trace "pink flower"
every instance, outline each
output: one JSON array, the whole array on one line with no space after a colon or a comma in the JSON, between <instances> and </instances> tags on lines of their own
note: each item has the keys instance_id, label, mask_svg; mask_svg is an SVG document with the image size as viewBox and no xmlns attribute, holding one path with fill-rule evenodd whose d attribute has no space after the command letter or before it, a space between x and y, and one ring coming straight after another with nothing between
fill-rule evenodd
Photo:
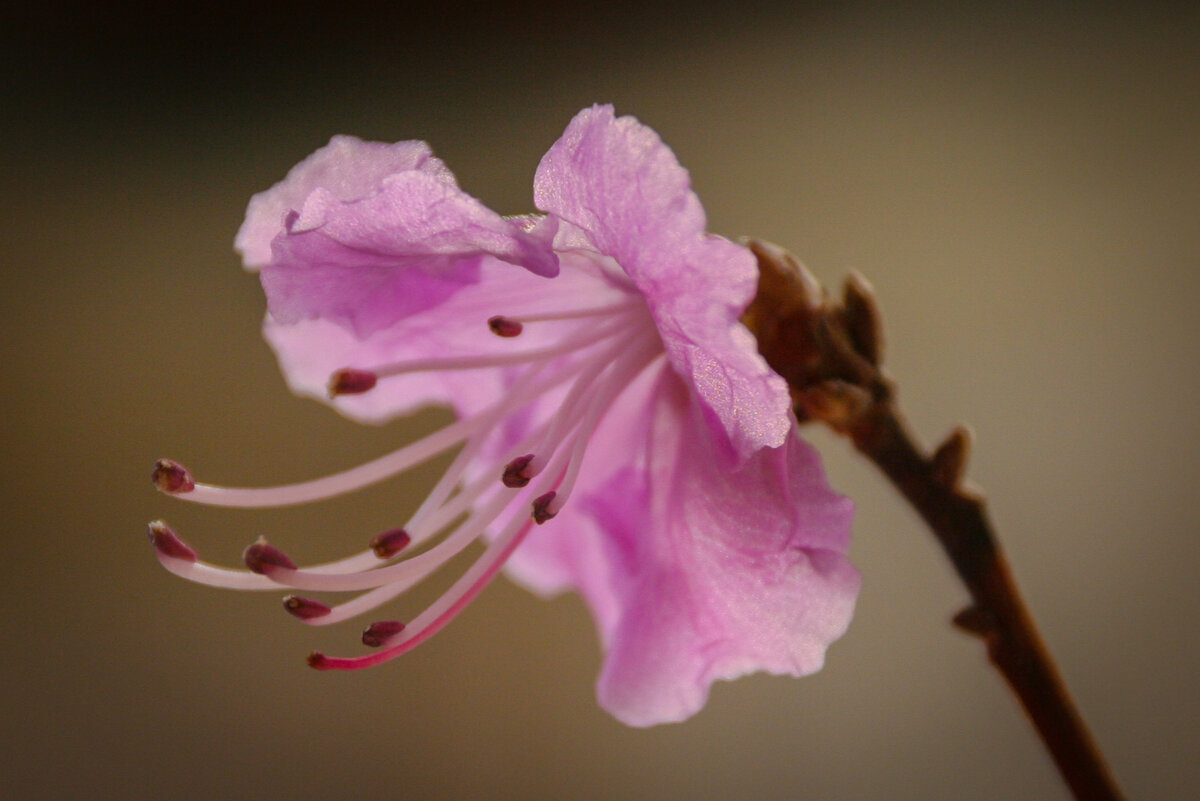
<instances>
[{"instance_id":1,"label":"pink flower","mask_svg":"<svg viewBox=\"0 0 1200 801\"><path fill-rule=\"evenodd\" d=\"M606 655L597 688L600 703L623 722L639 726L684 719L703 707L711 682L760 670L801 676L821 668L827 646L846 630L857 594L859 577L846 558L852 506L829 489L814 451L798 436L785 383L768 368L739 317L756 292L756 261L745 248L705 232L705 215L684 170L653 131L605 106L581 111L541 162L535 178L534 199L544 216L500 217L460 190L453 176L423 143L376 144L339 136L251 202L236 244L250 269L259 269L270 307L264 330L294 391L324 399L352 418L376 422L433 402L453 408L457 421L417 442L342 473L295 486L232 490L196 483L182 466L164 459L154 473L159 487L182 498L219 505L257 507L309 502L367 486L450 448L462 447L446 474L403 527L378 535L366 551L338 562L303 569L261 539L246 550L247 571L204 564L163 522L150 524L159 559L171 572L220 587L361 593L337 606L297 595L284 599L287 610L309 625L326 625L375 609L427 576L480 537L488 548L445 595L406 623L385 620L368 626L363 641L379 650L353 658L309 657L318 669L352 669L379 664L409 650L448 623L502 568L541 594L577 589L592 611Z\"/></svg>"}]
</instances>

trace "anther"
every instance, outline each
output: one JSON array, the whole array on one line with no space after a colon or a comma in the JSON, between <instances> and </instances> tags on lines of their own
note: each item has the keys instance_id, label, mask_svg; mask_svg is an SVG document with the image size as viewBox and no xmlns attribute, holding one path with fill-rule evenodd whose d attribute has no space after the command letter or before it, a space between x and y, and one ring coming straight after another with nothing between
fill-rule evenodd
<instances>
[{"instance_id":1,"label":"anther","mask_svg":"<svg viewBox=\"0 0 1200 801\"><path fill-rule=\"evenodd\" d=\"M534 458L534 454L528 454L515 458L506 465L502 475L502 482L506 487L513 488L525 487L533 477L528 469Z\"/></svg>"},{"instance_id":2,"label":"anther","mask_svg":"<svg viewBox=\"0 0 1200 801\"><path fill-rule=\"evenodd\" d=\"M550 491L540 496L532 502L532 516L534 521L539 525L543 524L557 515L558 508L552 508L553 502L557 496L556 491Z\"/></svg>"},{"instance_id":3,"label":"anther","mask_svg":"<svg viewBox=\"0 0 1200 801\"><path fill-rule=\"evenodd\" d=\"M371 390L376 386L378 378L374 372L352 368L343 368L332 374L327 385L330 398L342 395L361 394Z\"/></svg>"},{"instance_id":4,"label":"anther","mask_svg":"<svg viewBox=\"0 0 1200 801\"><path fill-rule=\"evenodd\" d=\"M362 641L364 645L373 648L382 646L385 642L405 629L405 623L398 621L379 621L371 624L365 628L362 634Z\"/></svg>"},{"instance_id":5,"label":"anther","mask_svg":"<svg viewBox=\"0 0 1200 801\"><path fill-rule=\"evenodd\" d=\"M256 542L247 547L243 553L243 558L246 565L252 572L266 575L271 568L283 568L295 571L296 566L286 554L260 537Z\"/></svg>"},{"instance_id":6,"label":"anther","mask_svg":"<svg viewBox=\"0 0 1200 801\"><path fill-rule=\"evenodd\" d=\"M318 601L299 596L289 595L283 599L284 608L291 614L301 620L308 620L326 616L332 611L330 607Z\"/></svg>"},{"instance_id":7,"label":"anther","mask_svg":"<svg viewBox=\"0 0 1200 801\"><path fill-rule=\"evenodd\" d=\"M196 552L180 539L176 533L162 520L152 521L148 526L148 537L151 543L158 552L164 556L196 563L198 559Z\"/></svg>"},{"instance_id":8,"label":"anther","mask_svg":"<svg viewBox=\"0 0 1200 801\"><path fill-rule=\"evenodd\" d=\"M370 547L378 558L385 559L394 556L410 544L412 538L404 528L398 528L379 534L370 541Z\"/></svg>"},{"instance_id":9,"label":"anther","mask_svg":"<svg viewBox=\"0 0 1200 801\"><path fill-rule=\"evenodd\" d=\"M169 494L184 493L192 491L195 486L193 478L187 469L175 461L168 459L161 459L156 462L152 475L152 481L159 490Z\"/></svg>"},{"instance_id":10,"label":"anther","mask_svg":"<svg viewBox=\"0 0 1200 801\"><path fill-rule=\"evenodd\" d=\"M328 662L328 658L322 653L317 651L313 651L306 658L307 664L314 669L323 670L329 669Z\"/></svg>"},{"instance_id":11,"label":"anther","mask_svg":"<svg viewBox=\"0 0 1200 801\"><path fill-rule=\"evenodd\" d=\"M523 325L518 321L498 315L489 318L488 325L491 331L500 337L511 338L519 336L523 330Z\"/></svg>"}]
</instances>

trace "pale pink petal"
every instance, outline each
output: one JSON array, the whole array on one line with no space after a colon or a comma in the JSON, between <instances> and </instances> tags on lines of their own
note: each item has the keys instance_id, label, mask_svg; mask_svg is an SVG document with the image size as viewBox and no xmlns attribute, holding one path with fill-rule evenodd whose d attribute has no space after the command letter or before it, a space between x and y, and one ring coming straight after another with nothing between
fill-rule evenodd
<instances>
[{"instance_id":1,"label":"pale pink petal","mask_svg":"<svg viewBox=\"0 0 1200 801\"><path fill-rule=\"evenodd\" d=\"M271 313L281 323L316 317L334 320L363 337L384 329L418 311L438 305L463 286L477 282L479 258L489 255L545 276L557 271L557 260L546 241L494 213L458 189L421 172L405 172L388 177L374 194L353 202L343 202L322 188L313 191L298 212L288 219L285 233L274 240L272 262L261 271Z\"/></svg>"},{"instance_id":2,"label":"pale pink petal","mask_svg":"<svg viewBox=\"0 0 1200 801\"><path fill-rule=\"evenodd\" d=\"M596 250L615 259L648 297L679 291L669 283L680 258L698 244L705 231L705 214L690 186L690 177L658 135L632 117L615 118L612 106L596 106L579 113L541 161L535 176L534 199L538 208L562 218L588 233Z\"/></svg>"},{"instance_id":3,"label":"pale pink petal","mask_svg":"<svg viewBox=\"0 0 1200 801\"><path fill-rule=\"evenodd\" d=\"M814 451L793 433L782 449L762 449L735 471L724 468L707 436L701 410L688 404L686 388L672 375L653 405L651 424L643 423L623 445L633 449L621 469L589 484L574 508L563 509L554 531L536 532L528 553L513 555L517 577L541 589L578 588L590 605L607 652L597 691L603 706L631 726L682 720L703 707L711 682L757 671L801 676L821 668L827 646L844 632L852 614L860 579L846 558L852 513L851 503L829 490ZM601 433L614 438L635 412L614 408L614 426Z\"/></svg>"},{"instance_id":4,"label":"pale pink petal","mask_svg":"<svg viewBox=\"0 0 1200 801\"><path fill-rule=\"evenodd\" d=\"M686 172L656 133L631 117L615 118L611 106L597 106L579 113L541 162L535 180L535 201L540 208L564 220L558 245L586 243L617 263L647 300L675 369L692 384L714 433L725 444L725 461L743 459L760 447L781 445L788 433L790 402L786 386L757 353L753 339L737 320L753 296L757 279L756 261L747 249L705 232L706 218Z\"/></svg>"},{"instance_id":5,"label":"pale pink petal","mask_svg":"<svg viewBox=\"0 0 1200 801\"><path fill-rule=\"evenodd\" d=\"M271 241L284 230L283 220L288 213L299 209L312 191L321 187L341 201L355 200L373 193L387 175L416 170L426 173L452 186L456 184L453 175L432 152L426 143L419 141L404 141L393 144L363 141L355 137L338 135L332 138L328 145L316 151L290 171L285 179L269 189L252 196L245 219L235 238L235 248L242 256L247 269L256 269L269 263L271 258Z\"/></svg>"}]
</instances>

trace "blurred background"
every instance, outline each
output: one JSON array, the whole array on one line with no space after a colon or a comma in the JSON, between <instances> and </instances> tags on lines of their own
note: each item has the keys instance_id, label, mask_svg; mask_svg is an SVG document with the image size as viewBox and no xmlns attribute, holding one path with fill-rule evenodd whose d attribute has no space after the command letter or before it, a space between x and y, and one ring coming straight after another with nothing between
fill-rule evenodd
<instances>
[{"instance_id":1,"label":"blurred background","mask_svg":"<svg viewBox=\"0 0 1200 801\"><path fill-rule=\"evenodd\" d=\"M437 464L364 494L299 510L240 512L198 509L156 494L147 479L154 458L171 455L213 482L251 484L309 478L384 453L441 420L437 412L371 429L290 395L258 330L264 306L255 277L243 273L230 246L247 201L334 134L430 141L467 190L504 214L531 210L531 177L541 155L580 107L605 101L655 127L689 169L716 233L765 237L789 247L832 287L853 267L874 281L888 318L889 364L915 428L931 443L961 421L978 435L969 475L986 491L1019 580L1075 695L1131 799L1191 800L1200 784L1200 674L1196 417L1200 228L1200 16L1178 4L1060 8L1007 3L1002 11L905 4L570 5L546 3L378 4L353 0L322 8L301 3L33 4L4 14L0 171L2 215L0 491L5 523L0 571L0 774L9 799L614 799L1055 799L1068 797L1026 722L974 642L946 625L965 598L932 539L877 474L834 437L812 431L836 486L859 504L853 556L866 578L856 620L819 675L802 680L756 677L716 686L707 709L686 724L631 731L596 708L591 687L601 659L586 611L574 596L544 603L502 579L434 641L385 668L340 676L306 668L308 651L356 652L357 625L312 631L282 614L278 596L222 592L182 582L159 568L143 536L146 521L164 516L209 558L229 564L260 533L304 561L339 556L403 517L437 473ZM397 617L431 599L437 587L399 605Z\"/></svg>"}]
</instances>

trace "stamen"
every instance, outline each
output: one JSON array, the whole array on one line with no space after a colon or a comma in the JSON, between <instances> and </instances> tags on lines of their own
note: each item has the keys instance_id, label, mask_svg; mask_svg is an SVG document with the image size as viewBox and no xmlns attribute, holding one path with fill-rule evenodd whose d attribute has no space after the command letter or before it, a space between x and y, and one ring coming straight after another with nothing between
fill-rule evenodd
<instances>
[{"instance_id":1,"label":"stamen","mask_svg":"<svg viewBox=\"0 0 1200 801\"><path fill-rule=\"evenodd\" d=\"M469 510L472 516L468 520L480 515L485 514L485 510L494 510L493 514L498 514L512 495L496 495L497 488L493 477L489 474L485 474L461 489L452 499L425 515L413 525L412 534L414 542L422 542L432 537ZM486 497L488 502L481 503Z\"/></svg>"},{"instance_id":2,"label":"stamen","mask_svg":"<svg viewBox=\"0 0 1200 801\"><path fill-rule=\"evenodd\" d=\"M156 462L152 475L152 480L159 490L168 494L186 493L194 489L195 483L189 471L179 463L169 459L161 459Z\"/></svg>"},{"instance_id":3,"label":"stamen","mask_svg":"<svg viewBox=\"0 0 1200 801\"><path fill-rule=\"evenodd\" d=\"M328 616L332 609L324 603L299 596L289 595L283 599L284 608L294 616L305 621Z\"/></svg>"},{"instance_id":4,"label":"stamen","mask_svg":"<svg viewBox=\"0 0 1200 801\"><path fill-rule=\"evenodd\" d=\"M268 552L265 559L259 546L266 544L261 540L244 551L244 559L250 559L258 569L254 572L226 568L198 561L197 554L160 521L151 525L150 537L162 565L171 572L190 581L216 587L243 590L277 590L281 585L265 574L287 569L283 560L290 561L279 549L267 545ZM307 568L306 572L318 575L326 574L352 573L368 569L378 564L378 558L369 550L340 560ZM167 532L156 534L156 526Z\"/></svg>"},{"instance_id":5,"label":"stamen","mask_svg":"<svg viewBox=\"0 0 1200 801\"><path fill-rule=\"evenodd\" d=\"M162 491L186 493L188 499L225 506L260 507L315 501L360 488L400 472L464 441L465 445L408 525L376 535L367 551L340 561L301 570L284 553L261 538L247 548L242 557L251 572L224 569L198 562L197 554L163 523L151 524L150 537L163 564L174 573L202 583L244 589L262 589L287 585L301 590L368 591L335 607L295 594L284 599L285 610L310 626L342 621L389 601L445 565L502 518L501 532L444 595L406 626L401 621L377 621L363 632L363 644L385 650L352 660L313 653L308 664L320 669L357 669L386 661L415 647L445 626L488 584L535 524L545 523L560 511L579 472L587 444L611 403L653 358L643 354L663 350L656 336L650 342L642 325L629 325L645 308L640 298L607 306L515 318L497 315L487 322L498 336L517 337L527 322L609 316L581 327L551 346L507 353L412 360L368 370L349 368L336 372L330 382L331 395L369 392L379 378L422 370L455 370L530 364L496 404L397 451L341 473L295 485L243 490L195 484L185 467L166 459L155 465L154 482ZM532 452L472 473L477 478L450 497L465 471L505 417L533 403L564 382L573 382L556 411L504 455L505 459L534 446ZM439 534L467 511L468 515L426 552L384 567L377 560L391 559L413 543ZM502 466L502 485L519 492L508 492L494 481ZM534 495L532 516L525 511Z\"/></svg>"},{"instance_id":6,"label":"stamen","mask_svg":"<svg viewBox=\"0 0 1200 801\"><path fill-rule=\"evenodd\" d=\"M265 576L279 585L299 590L322 592L343 592L358 591L400 584L405 588L413 586L432 574L464 550L484 532L507 507L521 503L521 498L546 489L548 481L544 479L514 498L508 494L498 494L473 511L469 517L437 544L425 552L386 566L354 573L330 573L299 569L276 563L264 561L256 565Z\"/></svg>"},{"instance_id":7,"label":"stamen","mask_svg":"<svg viewBox=\"0 0 1200 801\"><path fill-rule=\"evenodd\" d=\"M451 488L461 476L467 462L474 457L482 438L474 436L463 449L422 505L405 526L404 530L413 532L412 543L435 533L447 523L456 518L490 488L496 485L486 478L487 471L482 471L480 479L459 491L450 503L445 502ZM322 626L339 623L375 609L407 591L415 582L410 580L394 582L377 587L332 607L329 616L304 621L310 625ZM543 437L548 427L544 422L512 448L518 452L532 442Z\"/></svg>"},{"instance_id":8,"label":"stamen","mask_svg":"<svg viewBox=\"0 0 1200 801\"><path fill-rule=\"evenodd\" d=\"M519 336L523 330L523 326L521 322L502 316L497 315L489 318L488 325L491 331L500 337L511 338Z\"/></svg>"},{"instance_id":9,"label":"stamen","mask_svg":"<svg viewBox=\"0 0 1200 801\"><path fill-rule=\"evenodd\" d=\"M332 374L327 385L329 395L331 398L343 395L362 394L371 390L376 386L378 376L370 371L352 368L344 368Z\"/></svg>"},{"instance_id":10,"label":"stamen","mask_svg":"<svg viewBox=\"0 0 1200 801\"><path fill-rule=\"evenodd\" d=\"M260 488L235 488L209 484L196 484L193 490L175 497L203 504L240 508L260 508L314 502L364 488L404 471L433 457L481 431L490 431L499 419L574 377L585 368L588 362L580 362L566 367L536 381L545 364L530 370L517 381L501 401L473 417L461 419L425 437L388 454L344 471L300 483Z\"/></svg>"},{"instance_id":11,"label":"stamen","mask_svg":"<svg viewBox=\"0 0 1200 801\"><path fill-rule=\"evenodd\" d=\"M306 662L313 668L323 670L354 670L368 668L393 659L411 650L434 635L455 618L491 581L532 528L533 522L526 517L516 515L505 530L491 543L486 551L455 583L449 590L409 624L405 631L400 634L402 641L381 651L355 658L330 657L318 652L311 653Z\"/></svg>"},{"instance_id":12,"label":"stamen","mask_svg":"<svg viewBox=\"0 0 1200 801\"><path fill-rule=\"evenodd\" d=\"M375 366L372 371L375 376L382 378L415 372L430 371L460 370L509 366L545 360L590 347L624 330L624 320L616 319L607 321L568 337L553 345L529 350L465 356L434 357L396 362L391 364Z\"/></svg>"},{"instance_id":13,"label":"stamen","mask_svg":"<svg viewBox=\"0 0 1200 801\"><path fill-rule=\"evenodd\" d=\"M161 519L148 524L148 536L151 543L160 555L170 558L195 563L198 559L197 553L190 547Z\"/></svg>"},{"instance_id":14,"label":"stamen","mask_svg":"<svg viewBox=\"0 0 1200 801\"><path fill-rule=\"evenodd\" d=\"M518 317L506 316L500 316L491 319L502 319L510 321L518 325L546 321L560 321L595 316L606 316L641 307L645 307L644 301L639 297L632 297L626 300L606 305L561 311L527 314L523 314Z\"/></svg>"},{"instance_id":15,"label":"stamen","mask_svg":"<svg viewBox=\"0 0 1200 801\"><path fill-rule=\"evenodd\" d=\"M468 466L477 454L488 433L480 431L471 435L450 465L404 526L410 533L434 510L441 508L458 484Z\"/></svg>"},{"instance_id":16,"label":"stamen","mask_svg":"<svg viewBox=\"0 0 1200 801\"><path fill-rule=\"evenodd\" d=\"M208 564L169 558L160 553L160 561L168 570L185 579L212 586L245 590L277 589L289 585L289 577L316 577L324 575L355 574L377 567L381 556L372 548L341 560L291 571L281 565L258 563L263 574L225 568ZM446 496L481 443L481 436L475 435L469 440L431 494L404 528L385 532L377 537L384 549L399 548L403 538L402 531L408 534L411 542L419 542L435 534L460 515L495 485L489 471L484 471L476 481L461 490L449 503L445 503ZM333 607L328 616L304 621L313 625L324 625L348 619L376 607L400 594L423 577L390 586L381 586L359 597ZM490 519L469 518L475 529L458 533L461 543L443 559L425 556L430 572L463 548L486 527ZM546 428L543 423L513 447L517 449L525 447L533 440L543 436ZM503 505L497 500L483 512L484 516L499 514ZM340 589L360 590L369 585L360 584ZM294 588L321 589L307 585Z\"/></svg>"},{"instance_id":17,"label":"stamen","mask_svg":"<svg viewBox=\"0 0 1200 801\"><path fill-rule=\"evenodd\" d=\"M259 574L268 574L271 569L276 568L295 570L297 566L281 550L269 544L265 538L259 537L257 541L246 548L242 555L247 567L253 572Z\"/></svg>"},{"instance_id":18,"label":"stamen","mask_svg":"<svg viewBox=\"0 0 1200 801\"><path fill-rule=\"evenodd\" d=\"M362 632L361 639L364 645L375 648L382 646L386 641L399 634L406 628L406 624L400 621L389 620L391 621L379 621L371 624Z\"/></svg>"},{"instance_id":19,"label":"stamen","mask_svg":"<svg viewBox=\"0 0 1200 801\"><path fill-rule=\"evenodd\" d=\"M245 570L232 570L200 562L192 549L176 539L187 550L178 552L165 550L152 533L152 538L160 564L170 572L182 578L198 583L216 587L240 590L279 590L279 585L271 581L265 576L255 574Z\"/></svg>"},{"instance_id":20,"label":"stamen","mask_svg":"<svg viewBox=\"0 0 1200 801\"><path fill-rule=\"evenodd\" d=\"M370 541L370 548L379 559L387 559L393 557L411 543L412 538L404 528L398 528L379 534Z\"/></svg>"},{"instance_id":21,"label":"stamen","mask_svg":"<svg viewBox=\"0 0 1200 801\"><path fill-rule=\"evenodd\" d=\"M534 457L532 453L515 458L506 465L502 475L502 483L508 488L521 488L526 486L533 476L527 470Z\"/></svg>"}]
</instances>

